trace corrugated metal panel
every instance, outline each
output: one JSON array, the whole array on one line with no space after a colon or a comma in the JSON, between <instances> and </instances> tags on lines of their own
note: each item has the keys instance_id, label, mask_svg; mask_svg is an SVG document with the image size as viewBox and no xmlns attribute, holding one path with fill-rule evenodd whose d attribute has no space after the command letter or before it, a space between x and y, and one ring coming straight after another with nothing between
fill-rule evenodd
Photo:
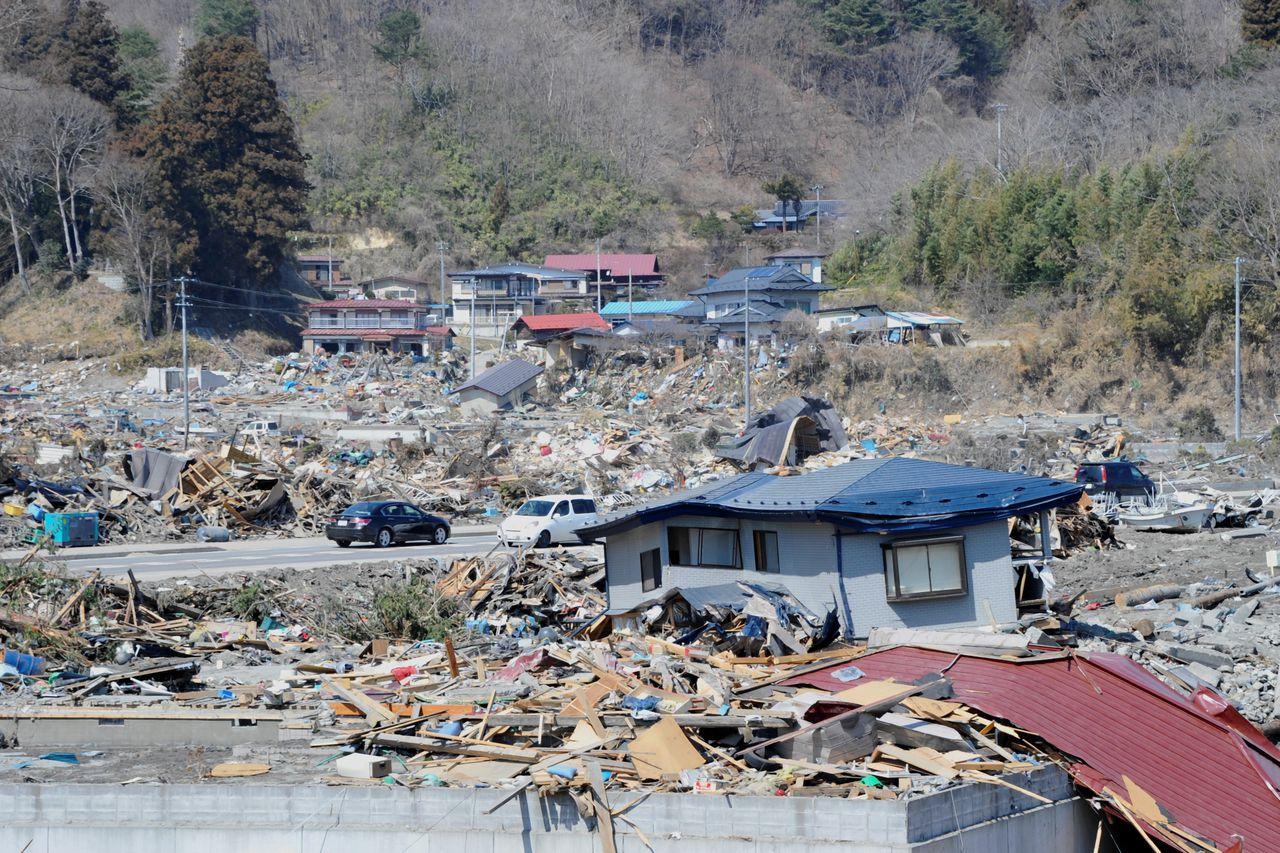
<instances>
[{"instance_id":1,"label":"corrugated metal panel","mask_svg":"<svg viewBox=\"0 0 1280 853\"><path fill-rule=\"evenodd\" d=\"M630 314L644 315L655 314L675 314L685 311L697 304L693 301L673 300L654 300L656 301L612 302L604 306L600 313L605 316L626 316Z\"/></svg>"},{"instance_id":2,"label":"corrugated metal panel","mask_svg":"<svg viewBox=\"0 0 1280 853\"><path fill-rule=\"evenodd\" d=\"M1244 839L1244 850L1280 850L1280 752L1229 707L1215 715L1169 688L1133 661L1119 655L1099 654L1014 661L954 655L948 652L902 647L867 654L854 662L869 678L909 681L944 668L954 687L955 699L1040 736L1060 750L1083 762L1092 771L1076 775L1098 791L1103 783L1123 792L1125 775L1155 798L1178 825L1228 848L1236 835ZM830 676L836 666L789 680L786 684L806 684L838 692L851 686Z\"/></svg>"}]
</instances>

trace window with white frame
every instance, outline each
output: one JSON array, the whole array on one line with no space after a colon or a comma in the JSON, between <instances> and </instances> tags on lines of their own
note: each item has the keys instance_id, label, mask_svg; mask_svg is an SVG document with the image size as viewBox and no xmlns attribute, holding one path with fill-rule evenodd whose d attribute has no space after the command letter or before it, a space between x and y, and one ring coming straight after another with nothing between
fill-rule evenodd
<instances>
[{"instance_id":1,"label":"window with white frame","mask_svg":"<svg viewBox=\"0 0 1280 853\"><path fill-rule=\"evenodd\" d=\"M742 569L742 561L738 531L733 529L669 526L667 530L669 563L673 565L716 568Z\"/></svg>"},{"instance_id":2,"label":"window with white frame","mask_svg":"<svg viewBox=\"0 0 1280 853\"><path fill-rule=\"evenodd\" d=\"M887 599L894 601L961 595L967 591L967 575L963 536L954 536L893 542L883 546L884 565Z\"/></svg>"}]
</instances>

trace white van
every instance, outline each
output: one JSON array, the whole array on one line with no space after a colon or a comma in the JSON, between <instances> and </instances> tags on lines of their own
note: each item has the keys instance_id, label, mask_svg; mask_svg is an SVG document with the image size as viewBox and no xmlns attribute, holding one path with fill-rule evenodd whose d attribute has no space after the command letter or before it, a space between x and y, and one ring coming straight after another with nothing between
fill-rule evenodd
<instances>
[{"instance_id":1,"label":"white van","mask_svg":"<svg viewBox=\"0 0 1280 853\"><path fill-rule=\"evenodd\" d=\"M258 420L247 423L241 430L241 434L250 437L272 437L281 435L278 421L268 420Z\"/></svg>"},{"instance_id":2,"label":"white van","mask_svg":"<svg viewBox=\"0 0 1280 853\"><path fill-rule=\"evenodd\" d=\"M500 523L498 529L498 539L501 544L512 546L523 546L548 547L554 544L581 544L575 530L595 523L597 507L592 498L580 495L547 495L530 498L513 514Z\"/></svg>"}]
</instances>

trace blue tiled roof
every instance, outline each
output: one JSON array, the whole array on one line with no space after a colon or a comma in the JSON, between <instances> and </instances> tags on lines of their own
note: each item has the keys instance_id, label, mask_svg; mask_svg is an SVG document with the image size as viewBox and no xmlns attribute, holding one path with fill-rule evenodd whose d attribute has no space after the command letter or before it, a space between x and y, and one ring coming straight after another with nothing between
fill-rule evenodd
<instances>
[{"instance_id":1,"label":"blue tiled roof","mask_svg":"<svg viewBox=\"0 0 1280 853\"><path fill-rule=\"evenodd\" d=\"M630 314L638 315L677 314L683 313L696 306L697 302L685 300L655 300L651 301L637 301L629 303L624 301L611 302L605 305L600 312L604 317L616 316L626 317Z\"/></svg>"},{"instance_id":2,"label":"blue tiled roof","mask_svg":"<svg viewBox=\"0 0 1280 853\"><path fill-rule=\"evenodd\" d=\"M740 291L744 289L761 290L824 292L834 288L816 283L792 266L784 265L778 266L770 265L757 267L732 269L718 278L710 280L703 288L693 291L690 295L701 296L730 291Z\"/></svg>"},{"instance_id":3,"label":"blue tiled roof","mask_svg":"<svg viewBox=\"0 0 1280 853\"><path fill-rule=\"evenodd\" d=\"M756 518L779 518L829 522L847 530L872 533L921 532L975 525L1062 506L1077 501L1084 487L1057 480L902 457L857 460L800 476L783 477L753 472L718 481L698 491L679 494L607 517L581 532L593 538L678 515Z\"/></svg>"}]
</instances>

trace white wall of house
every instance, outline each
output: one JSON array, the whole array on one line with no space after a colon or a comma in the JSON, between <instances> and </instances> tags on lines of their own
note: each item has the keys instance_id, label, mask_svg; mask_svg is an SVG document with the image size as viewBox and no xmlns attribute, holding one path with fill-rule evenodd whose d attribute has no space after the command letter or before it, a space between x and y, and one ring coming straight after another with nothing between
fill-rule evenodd
<instances>
[{"instance_id":1,"label":"white wall of house","mask_svg":"<svg viewBox=\"0 0 1280 853\"><path fill-rule=\"evenodd\" d=\"M628 609L673 587L697 588L744 580L783 584L804 604L820 616L836 605L841 611L835 528L828 523L778 522L681 516L662 522L656 522L607 537L605 549L609 608L616 611ZM873 627L960 626L1012 621L1016 618L1015 581L1006 522L997 522L940 533L887 536L868 534L842 536L841 546L852 634L864 638ZM963 534L968 588L965 594L913 601L892 602L887 599L882 544L894 541ZM666 525L739 529L743 570L669 565ZM761 573L755 567L751 530L777 531L781 573ZM640 554L659 547L663 568L662 587L646 592L641 587Z\"/></svg>"},{"instance_id":2,"label":"white wall of house","mask_svg":"<svg viewBox=\"0 0 1280 853\"><path fill-rule=\"evenodd\" d=\"M457 394L460 407L466 414L473 416L484 416L491 415L501 409L519 405L537 384L536 376L505 395L497 396L478 388L467 388Z\"/></svg>"}]
</instances>

